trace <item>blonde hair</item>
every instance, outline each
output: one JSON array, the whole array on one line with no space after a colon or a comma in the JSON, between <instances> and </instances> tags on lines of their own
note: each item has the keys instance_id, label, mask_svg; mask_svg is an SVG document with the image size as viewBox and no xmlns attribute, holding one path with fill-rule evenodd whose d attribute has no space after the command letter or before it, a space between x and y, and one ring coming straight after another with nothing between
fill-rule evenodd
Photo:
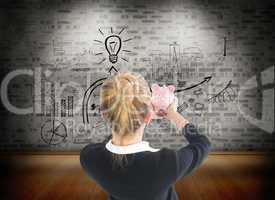
<instances>
[{"instance_id":1,"label":"blonde hair","mask_svg":"<svg viewBox=\"0 0 275 200\"><path fill-rule=\"evenodd\" d=\"M144 123L146 117L149 111L149 106L151 94L149 86L145 79L139 74L131 72L125 72L123 73L118 73L105 81L101 87L100 96L100 109L103 117L106 121L110 123L113 133L123 137L130 134L134 134L137 129ZM119 163L122 164L121 161L123 158L123 156L115 155L116 159L120 160Z\"/></svg>"}]
</instances>

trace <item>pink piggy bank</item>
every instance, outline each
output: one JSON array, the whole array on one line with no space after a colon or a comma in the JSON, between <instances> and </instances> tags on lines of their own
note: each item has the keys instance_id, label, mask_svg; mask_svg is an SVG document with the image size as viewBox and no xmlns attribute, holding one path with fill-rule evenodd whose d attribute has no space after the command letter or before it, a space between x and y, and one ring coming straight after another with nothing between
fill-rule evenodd
<instances>
[{"instance_id":1,"label":"pink piggy bank","mask_svg":"<svg viewBox=\"0 0 275 200\"><path fill-rule=\"evenodd\" d=\"M174 94L175 88L176 87L172 85L160 87L158 84L154 84L151 86L152 92L152 97L151 101L155 111L157 113L162 110L162 111L166 112L167 109L170 104L173 103L174 100L176 100L176 105L177 103L177 96L176 98Z\"/></svg>"}]
</instances>

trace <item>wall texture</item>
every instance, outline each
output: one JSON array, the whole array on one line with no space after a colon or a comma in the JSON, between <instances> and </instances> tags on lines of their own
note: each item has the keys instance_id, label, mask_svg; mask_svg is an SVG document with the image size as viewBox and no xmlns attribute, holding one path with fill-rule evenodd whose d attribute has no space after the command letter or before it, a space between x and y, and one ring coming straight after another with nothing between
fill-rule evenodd
<instances>
[{"instance_id":1,"label":"wall texture","mask_svg":"<svg viewBox=\"0 0 275 200\"><path fill-rule=\"evenodd\" d=\"M0 145L1 151L73 151L78 150L88 143L100 142L110 134L110 130L102 120L99 113L98 100L100 86L105 79L119 71L129 70L142 73L150 83L176 84L179 101L178 110L198 127L200 131L209 136L213 145L211 150L274 150L274 92L275 36L274 32L275 22L275 4L270 1L233 0L213 1L208 0L138 1L116 1L82 0L44 1L27 0L23 1L0 1L0 39L1 89L1 114ZM171 124L164 120L155 120L147 127L144 139L150 141L153 147L167 147L176 149L188 143Z\"/></svg>"}]
</instances>

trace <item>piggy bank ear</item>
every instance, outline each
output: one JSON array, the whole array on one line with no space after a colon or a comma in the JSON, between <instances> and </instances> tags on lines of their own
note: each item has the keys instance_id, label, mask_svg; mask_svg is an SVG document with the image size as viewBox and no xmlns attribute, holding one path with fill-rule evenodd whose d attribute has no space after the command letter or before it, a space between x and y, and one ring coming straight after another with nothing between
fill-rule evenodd
<instances>
[{"instance_id":1,"label":"piggy bank ear","mask_svg":"<svg viewBox=\"0 0 275 200\"><path fill-rule=\"evenodd\" d=\"M168 87L171 92L174 92L175 90L175 86L173 85L169 85Z\"/></svg>"},{"instance_id":2,"label":"piggy bank ear","mask_svg":"<svg viewBox=\"0 0 275 200\"><path fill-rule=\"evenodd\" d=\"M152 92L159 92L160 90L160 86L157 84L152 84L151 88L152 90Z\"/></svg>"}]
</instances>

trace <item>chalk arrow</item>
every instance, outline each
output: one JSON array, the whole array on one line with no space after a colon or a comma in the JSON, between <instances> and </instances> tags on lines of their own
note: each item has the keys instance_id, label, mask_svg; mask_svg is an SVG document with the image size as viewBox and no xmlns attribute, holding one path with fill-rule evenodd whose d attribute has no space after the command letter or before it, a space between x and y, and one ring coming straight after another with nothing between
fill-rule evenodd
<instances>
[{"instance_id":1,"label":"chalk arrow","mask_svg":"<svg viewBox=\"0 0 275 200\"><path fill-rule=\"evenodd\" d=\"M206 76L208 77L204 77L204 80L198 83L185 88L175 90L175 94L176 93L184 91L194 88L205 83L209 82L210 81L212 77L210 76Z\"/></svg>"}]
</instances>

